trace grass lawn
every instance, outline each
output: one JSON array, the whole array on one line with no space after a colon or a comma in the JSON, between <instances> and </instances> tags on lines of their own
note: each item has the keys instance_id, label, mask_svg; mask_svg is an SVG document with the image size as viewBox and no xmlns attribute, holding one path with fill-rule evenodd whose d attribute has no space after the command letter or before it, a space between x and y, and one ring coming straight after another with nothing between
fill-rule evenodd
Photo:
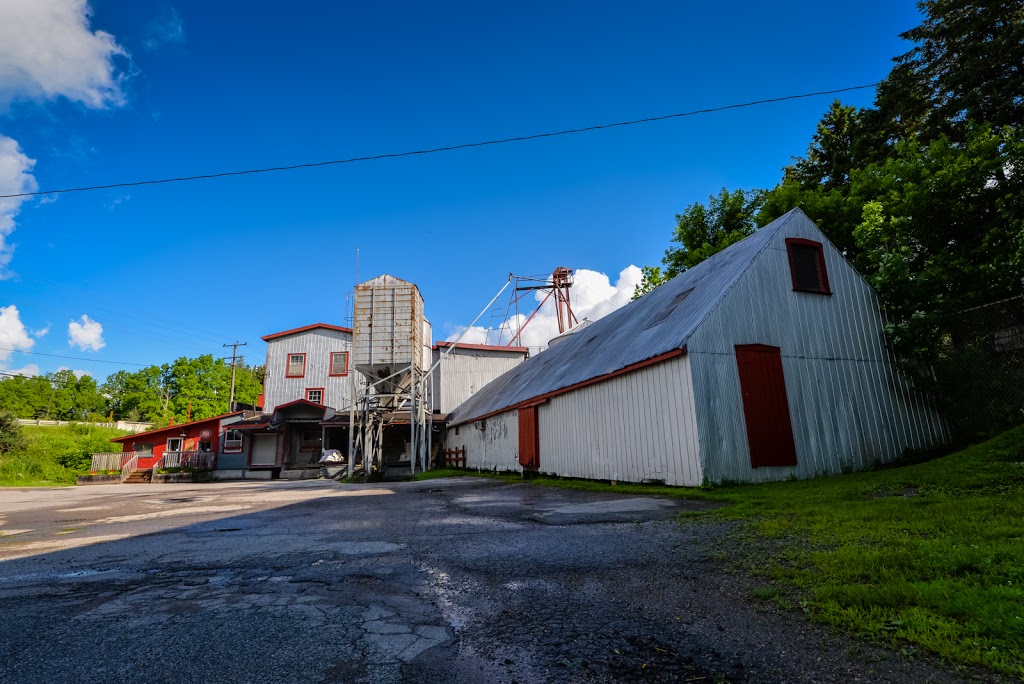
<instances>
[{"instance_id":1,"label":"grass lawn","mask_svg":"<svg viewBox=\"0 0 1024 684\"><path fill-rule=\"evenodd\" d=\"M632 485L617 485L543 477L531 480L534 484L621 493L654 494L728 502L734 505L682 518L689 525L705 516L743 521L732 548L723 549L722 559L768 583L754 593L755 598L786 601L779 596L792 596L812 619L877 640L905 646L907 642L932 651L958 665L982 665L1012 676L1024 678L1024 431L1024 426L951 455L916 465L803 481L693 489ZM465 471L437 470L421 477L465 475ZM521 483L519 475L490 475Z\"/></svg>"},{"instance_id":2,"label":"grass lawn","mask_svg":"<svg viewBox=\"0 0 1024 684\"><path fill-rule=\"evenodd\" d=\"M0 457L0 486L58 486L73 485L77 476L88 472L93 452L120 451L120 446L108 442L111 438L128 434L119 430L79 424L62 426L23 426L22 431L28 442L27 448L23 451L14 452Z\"/></svg>"}]
</instances>

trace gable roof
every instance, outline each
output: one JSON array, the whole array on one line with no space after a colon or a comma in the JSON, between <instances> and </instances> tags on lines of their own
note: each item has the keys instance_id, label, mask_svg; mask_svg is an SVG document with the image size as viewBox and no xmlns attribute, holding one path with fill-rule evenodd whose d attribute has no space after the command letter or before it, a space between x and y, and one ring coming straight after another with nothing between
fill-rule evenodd
<instances>
[{"instance_id":1,"label":"gable roof","mask_svg":"<svg viewBox=\"0 0 1024 684\"><path fill-rule=\"evenodd\" d=\"M218 421L222 419L243 414L245 412L241 410L184 423L180 423L138 433L135 433L110 439L110 441L120 443L136 439L140 437L170 431L176 431L180 432L183 428L209 422Z\"/></svg>"},{"instance_id":2,"label":"gable roof","mask_svg":"<svg viewBox=\"0 0 1024 684\"><path fill-rule=\"evenodd\" d=\"M322 323L313 324L293 329L267 335L260 338L264 341L268 341L291 335L300 333L319 328L348 333L353 333L351 328Z\"/></svg>"},{"instance_id":3,"label":"gable roof","mask_svg":"<svg viewBox=\"0 0 1024 684\"><path fill-rule=\"evenodd\" d=\"M498 413L580 385L590 384L678 354L691 335L753 261L781 230L794 221L813 224L800 209L794 209L747 237L681 274L637 300L633 301L510 370L482 388L451 413L449 425L455 425Z\"/></svg>"}]
</instances>

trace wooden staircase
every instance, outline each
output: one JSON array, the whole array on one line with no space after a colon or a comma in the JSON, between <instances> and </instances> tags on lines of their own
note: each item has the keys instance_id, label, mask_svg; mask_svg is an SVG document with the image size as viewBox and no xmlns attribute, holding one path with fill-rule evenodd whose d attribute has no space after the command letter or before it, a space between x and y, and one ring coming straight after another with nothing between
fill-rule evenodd
<instances>
[{"instance_id":1,"label":"wooden staircase","mask_svg":"<svg viewBox=\"0 0 1024 684\"><path fill-rule=\"evenodd\" d=\"M127 478L123 480L123 483L148 483L152 481L153 472L153 468L148 468L144 469L135 469Z\"/></svg>"}]
</instances>

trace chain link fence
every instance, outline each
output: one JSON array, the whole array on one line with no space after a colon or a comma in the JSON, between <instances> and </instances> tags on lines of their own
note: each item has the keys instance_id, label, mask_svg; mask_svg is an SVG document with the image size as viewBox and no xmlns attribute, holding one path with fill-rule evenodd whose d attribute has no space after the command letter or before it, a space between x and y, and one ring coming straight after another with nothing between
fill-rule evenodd
<instances>
[{"instance_id":1,"label":"chain link fence","mask_svg":"<svg viewBox=\"0 0 1024 684\"><path fill-rule=\"evenodd\" d=\"M960 438L967 439L989 435L1024 422L1024 295L957 312L943 320L939 358L935 367L938 394L954 433Z\"/></svg>"}]
</instances>

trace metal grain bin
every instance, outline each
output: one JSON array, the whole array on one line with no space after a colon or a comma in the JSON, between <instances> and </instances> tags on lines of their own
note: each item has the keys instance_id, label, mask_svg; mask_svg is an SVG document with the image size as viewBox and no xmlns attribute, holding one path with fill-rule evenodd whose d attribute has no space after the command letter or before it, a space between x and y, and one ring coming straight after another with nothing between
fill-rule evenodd
<instances>
[{"instance_id":1,"label":"metal grain bin","mask_svg":"<svg viewBox=\"0 0 1024 684\"><path fill-rule=\"evenodd\" d=\"M377 386L378 392L395 392L409 387L412 379L411 368L424 368L423 347L430 342L424 339L424 309L423 300L415 284L385 274L360 284L355 289L353 335L353 348L354 368L373 382L398 373L394 378Z\"/></svg>"}]
</instances>

